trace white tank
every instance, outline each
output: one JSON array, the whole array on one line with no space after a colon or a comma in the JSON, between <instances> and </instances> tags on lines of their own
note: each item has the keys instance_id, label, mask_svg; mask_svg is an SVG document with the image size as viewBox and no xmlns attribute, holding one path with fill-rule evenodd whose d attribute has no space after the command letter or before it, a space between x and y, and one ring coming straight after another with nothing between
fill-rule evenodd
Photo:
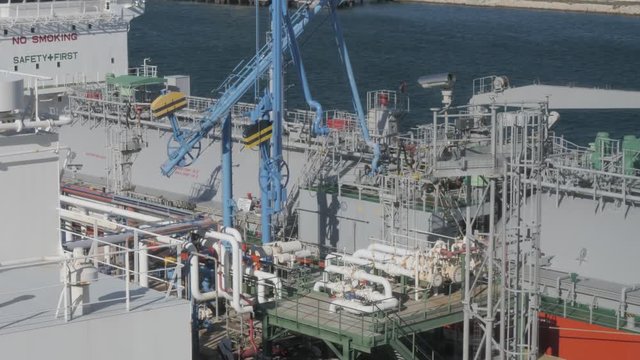
<instances>
[{"instance_id":1,"label":"white tank","mask_svg":"<svg viewBox=\"0 0 640 360\"><path fill-rule=\"evenodd\" d=\"M22 109L22 102L24 95L24 90L23 79L13 75L7 75L5 76L0 76L0 112L7 112L15 110Z\"/></svg>"}]
</instances>

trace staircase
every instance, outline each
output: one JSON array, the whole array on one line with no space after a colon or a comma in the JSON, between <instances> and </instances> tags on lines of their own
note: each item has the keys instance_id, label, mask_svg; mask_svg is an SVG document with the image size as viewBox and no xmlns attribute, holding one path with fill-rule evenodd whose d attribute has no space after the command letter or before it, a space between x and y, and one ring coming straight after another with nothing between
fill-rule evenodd
<instances>
[{"instance_id":1,"label":"staircase","mask_svg":"<svg viewBox=\"0 0 640 360\"><path fill-rule=\"evenodd\" d=\"M385 312L386 321L393 324L391 333L392 337L389 342L396 356L396 360L444 360L444 358L428 345L428 342L416 331L396 312Z\"/></svg>"},{"instance_id":2,"label":"staircase","mask_svg":"<svg viewBox=\"0 0 640 360\"><path fill-rule=\"evenodd\" d=\"M317 178L319 172L325 163L329 153L328 149L329 137L324 137L322 142L316 147L311 150L303 167L298 178L295 180L290 189L285 206L285 213L288 214L285 224L284 229L293 229L297 220L297 214L294 210L298 202L300 192L301 188L314 183Z\"/></svg>"}]
</instances>

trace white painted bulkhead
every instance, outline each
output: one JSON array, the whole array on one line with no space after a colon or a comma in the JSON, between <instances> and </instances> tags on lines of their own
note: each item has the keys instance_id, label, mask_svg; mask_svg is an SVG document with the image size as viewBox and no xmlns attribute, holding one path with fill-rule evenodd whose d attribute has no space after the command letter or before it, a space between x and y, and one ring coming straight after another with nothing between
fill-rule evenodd
<instances>
[{"instance_id":1,"label":"white painted bulkhead","mask_svg":"<svg viewBox=\"0 0 640 360\"><path fill-rule=\"evenodd\" d=\"M2 251L0 251L0 265L9 260L30 259L58 256L62 254L59 240L58 197L59 191L58 142L58 134L41 132L37 134L8 135L0 133L0 185L0 197L2 201L0 208L0 216L2 227Z\"/></svg>"},{"instance_id":2,"label":"white painted bulkhead","mask_svg":"<svg viewBox=\"0 0 640 360\"><path fill-rule=\"evenodd\" d=\"M616 205L612 203L601 203L592 199L565 196L561 197L558 206L556 194L544 194L542 199L541 232L541 247L544 254L552 257L550 269L566 272L573 272L585 277L632 285L640 282L640 209L633 207Z\"/></svg>"},{"instance_id":3,"label":"white painted bulkhead","mask_svg":"<svg viewBox=\"0 0 640 360\"><path fill-rule=\"evenodd\" d=\"M127 37L127 26L111 26L107 28L93 28L89 31L85 25L77 25L77 30L72 30L71 26L64 24L50 30L38 26L37 31L32 34L29 28L25 31L13 32L4 36L0 32L0 53L4 54L0 59L0 69L50 77L51 81L43 80L41 85L56 87L69 83L103 81L107 73L123 74L127 72L128 66ZM81 26L86 28L80 30Z\"/></svg>"},{"instance_id":4,"label":"white painted bulkhead","mask_svg":"<svg viewBox=\"0 0 640 360\"><path fill-rule=\"evenodd\" d=\"M175 200L188 201L209 206L219 206L222 195L221 150L221 143L219 139L203 139L202 144L202 152L198 160L188 167L178 168L169 178L161 174L160 167L167 159L167 145L172 133L165 130L148 128L143 131L142 137L145 144L135 158L132 169L132 181L136 186L136 191ZM60 129L61 142L70 147L75 157L72 163L81 164L82 168L77 177L101 184L107 184L107 169L109 165L109 152L107 140L108 127L101 123L76 121L73 125ZM233 142L233 182L234 200L251 193L255 197L260 197L259 176L258 178L260 157L257 151L245 148L241 143ZM284 159L290 166L290 185L298 178L302 165L306 162L305 154L301 151L285 151Z\"/></svg>"},{"instance_id":5,"label":"white painted bulkhead","mask_svg":"<svg viewBox=\"0 0 640 360\"><path fill-rule=\"evenodd\" d=\"M59 92L64 85L88 82L103 81L107 73L126 74L128 70L128 49L127 36L130 21L144 12L144 2L121 0L100 0L86 1L70 0L48 1L17 1L13 0L0 3L0 55L0 70L16 72L50 78L51 80L41 78L38 82L39 87L55 89L51 92ZM33 78L25 77L26 86L34 85ZM46 89L41 89L40 94L45 93Z\"/></svg>"}]
</instances>

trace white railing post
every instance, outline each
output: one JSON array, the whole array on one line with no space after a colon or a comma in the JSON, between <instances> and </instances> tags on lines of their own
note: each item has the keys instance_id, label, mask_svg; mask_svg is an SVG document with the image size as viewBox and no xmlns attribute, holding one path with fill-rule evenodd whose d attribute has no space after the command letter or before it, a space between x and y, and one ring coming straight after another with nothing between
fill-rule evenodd
<instances>
[{"instance_id":1,"label":"white railing post","mask_svg":"<svg viewBox=\"0 0 640 360\"><path fill-rule=\"evenodd\" d=\"M127 244L125 242L124 250L125 248L125 281L126 311L130 311L130 291L129 272L130 268L129 253L129 249Z\"/></svg>"},{"instance_id":2,"label":"white railing post","mask_svg":"<svg viewBox=\"0 0 640 360\"><path fill-rule=\"evenodd\" d=\"M182 288L180 284L180 282L182 278L181 255L182 250L182 246L181 244L177 244L176 249L176 267L175 274L176 282L176 293L178 298L182 298Z\"/></svg>"},{"instance_id":3,"label":"white railing post","mask_svg":"<svg viewBox=\"0 0 640 360\"><path fill-rule=\"evenodd\" d=\"M139 235L137 231L134 231L134 277L133 281L136 283L140 282L139 281L139 258L140 254L139 239Z\"/></svg>"},{"instance_id":4,"label":"white railing post","mask_svg":"<svg viewBox=\"0 0 640 360\"><path fill-rule=\"evenodd\" d=\"M99 264L99 262L97 256L97 250L99 245L97 241L98 237L98 230L97 219L93 219L93 241L89 255L92 257L94 266L97 268Z\"/></svg>"},{"instance_id":5,"label":"white railing post","mask_svg":"<svg viewBox=\"0 0 640 360\"><path fill-rule=\"evenodd\" d=\"M64 290L64 312L65 322L67 322L71 320L70 302L70 285L69 287L70 279L70 273L71 272L67 271L65 276L64 287L63 292ZM66 266L68 271L68 262L65 262L64 266Z\"/></svg>"}]
</instances>

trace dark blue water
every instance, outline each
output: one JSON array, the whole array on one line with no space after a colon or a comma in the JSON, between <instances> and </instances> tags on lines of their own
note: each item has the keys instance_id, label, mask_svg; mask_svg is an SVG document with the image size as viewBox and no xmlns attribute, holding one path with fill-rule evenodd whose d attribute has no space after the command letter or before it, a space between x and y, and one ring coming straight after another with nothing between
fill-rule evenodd
<instances>
[{"instance_id":1,"label":"dark blue water","mask_svg":"<svg viewBox=\"0 0 640 360\"><path fill-rule=\"evenodd\" d=\"M493 74L508 76L514 84L523 85L538 81L560 85L569 84L640 90L640 18L619 16L559 12L393 3L389 4L373 4L342 11L340 15L362 97L367 90L386 88L395 90L403 79L408 82L412 103L412 113L404 127L429 120L428 108L440 103L440 94L420 89L415 80L422 75L452 71L458 78L454 98L457 104L465 104L471 93L472 79ZM132 23L130 35L130 64L140 64L144 57L150 57L163 74L190 74L193 95L209 96L242 59L249 59L255 53L255 9L251 7L230 6L158 0L148 2L146 14ZM322 14L311 23L302 37L302 50L313 94L327 108L350 108L347 83L339 60L331 27L326 14ZM597 131L608 131L617 137L627 134L640 135L640 112L564 112L557 130L572 140L582 144L592 141ZM303 106L301 89L292 74L287 78L295 85L287 90L288 106ZM261 9L261 27L267 27L267 9Z\"/></svg>"}]
</instances>

